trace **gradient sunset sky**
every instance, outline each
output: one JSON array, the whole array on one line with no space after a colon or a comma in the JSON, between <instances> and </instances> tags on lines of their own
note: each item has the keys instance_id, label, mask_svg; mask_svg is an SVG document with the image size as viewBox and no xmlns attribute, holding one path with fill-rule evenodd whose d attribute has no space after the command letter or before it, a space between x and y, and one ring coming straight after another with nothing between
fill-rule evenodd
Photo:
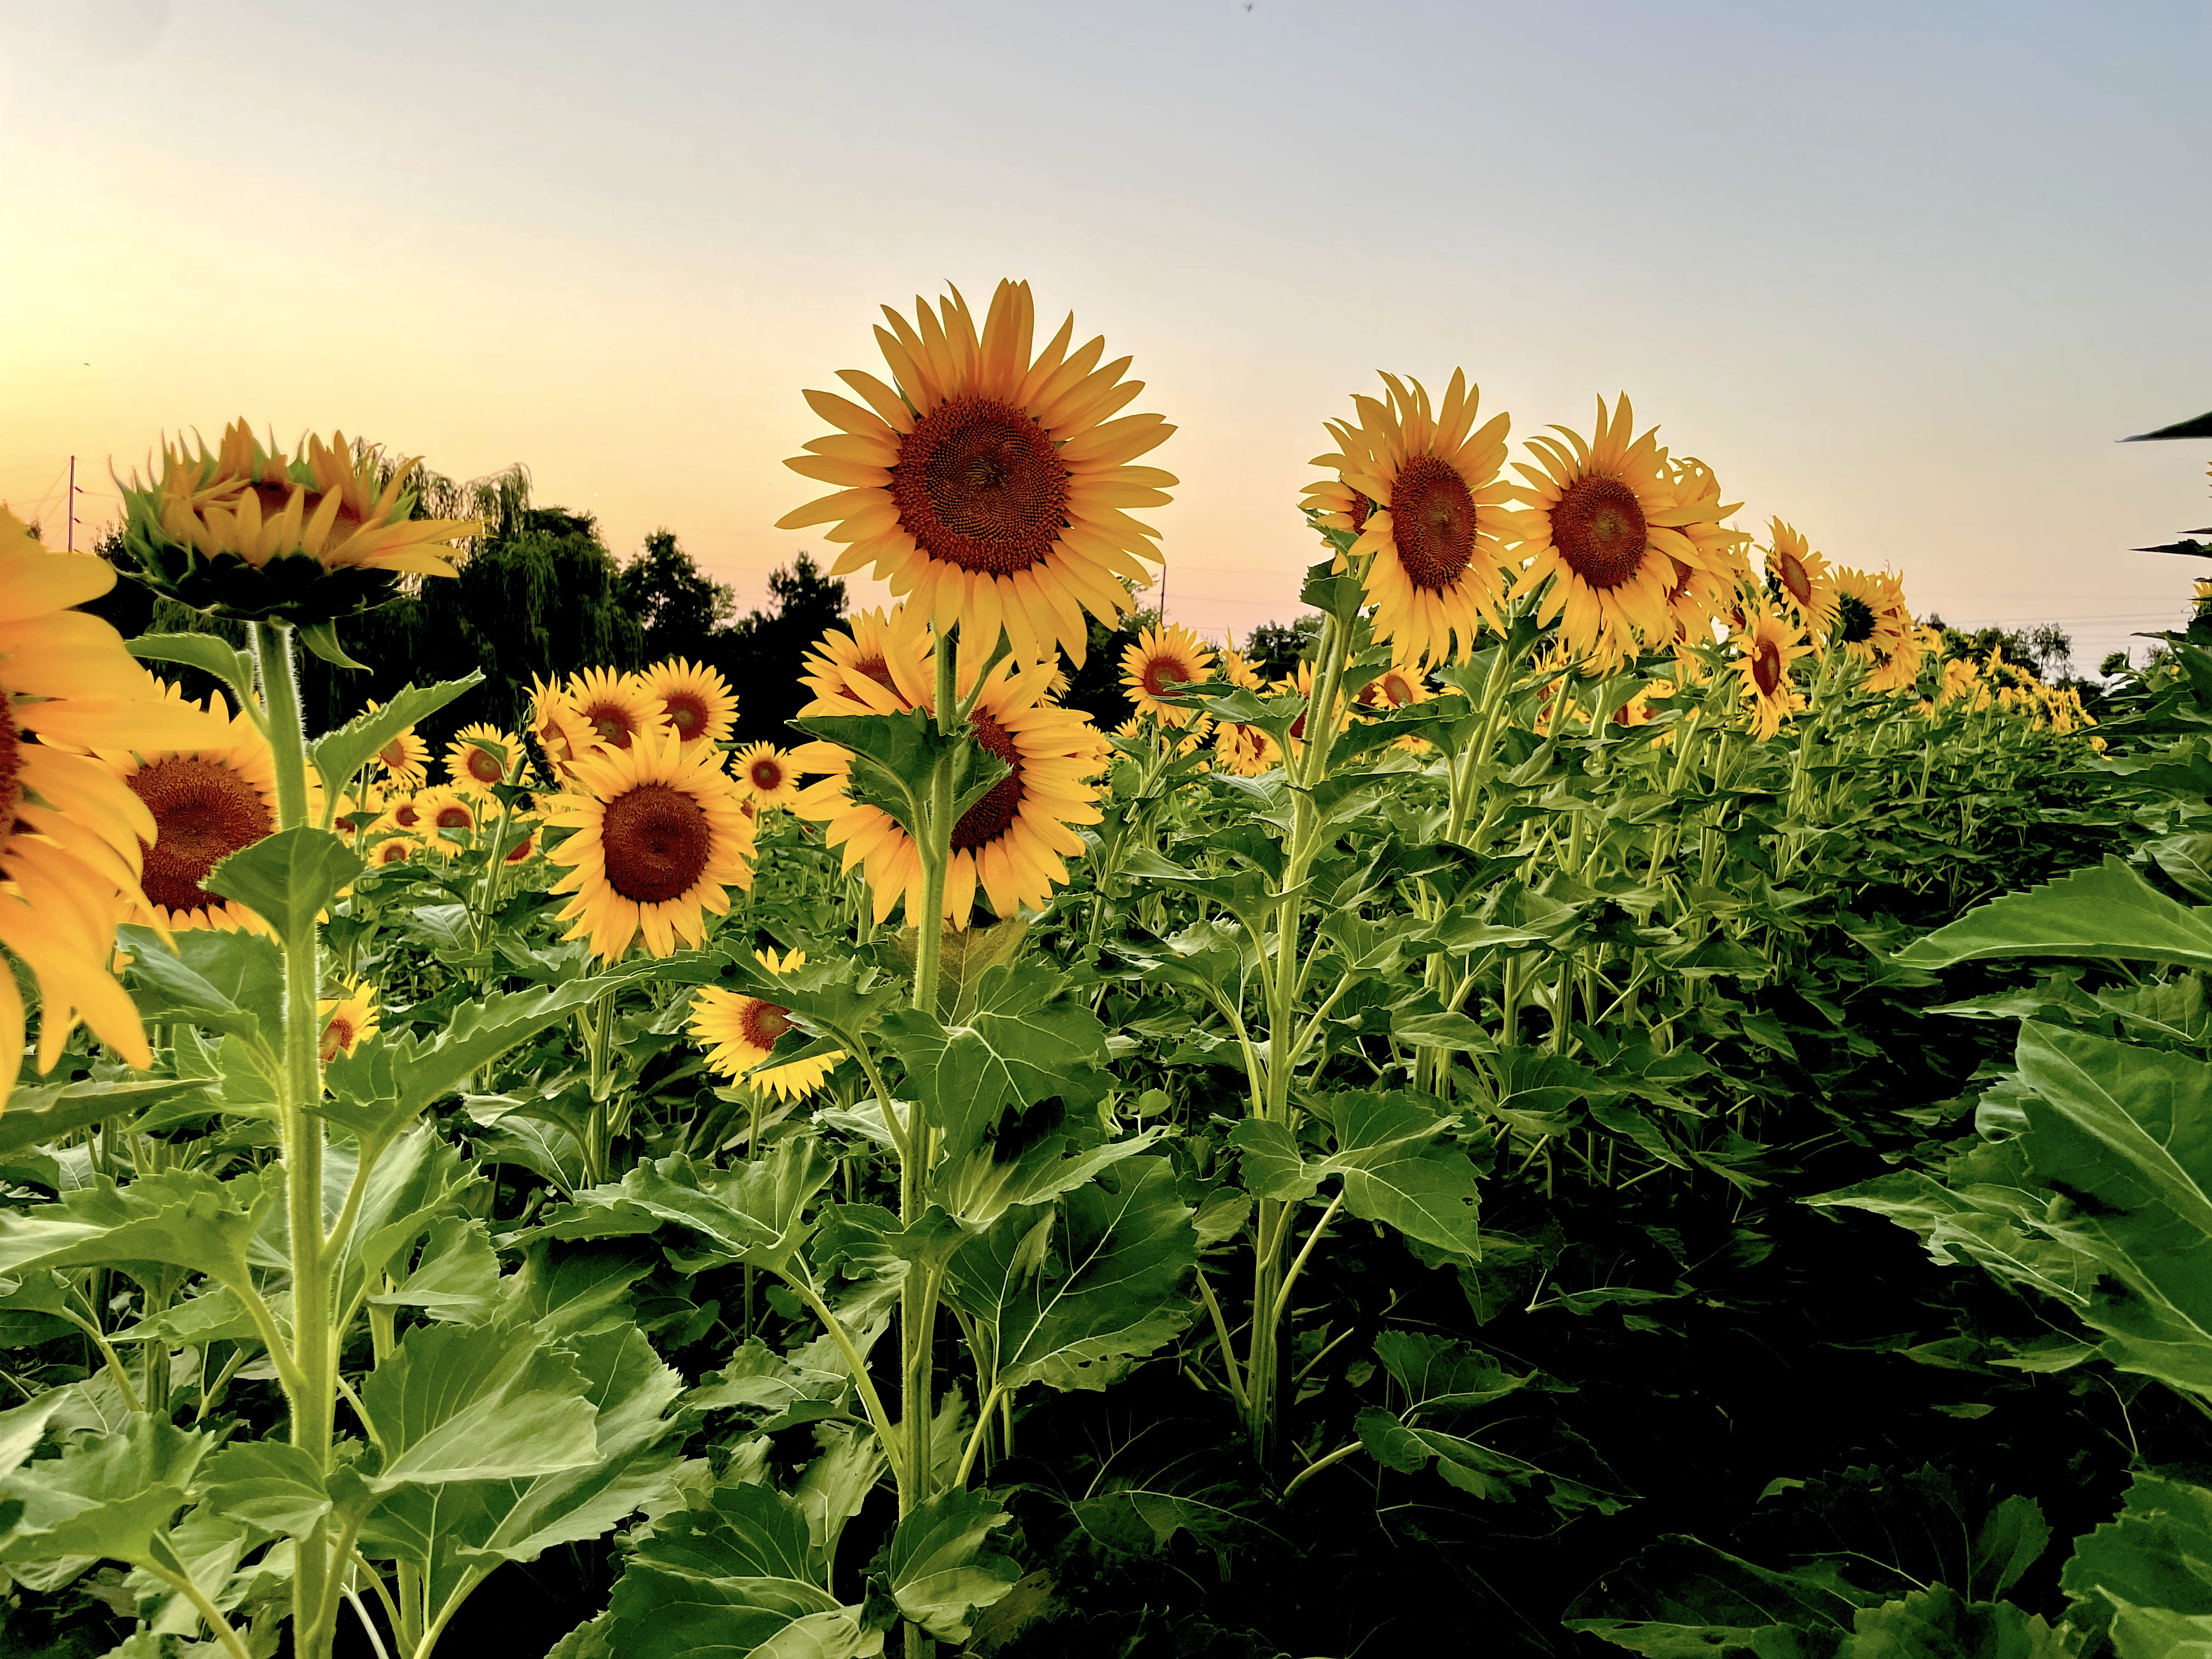
<instances>
[{"instance_id":1,"label":"gradient sunset sky","mask_svg":"<svg viewBox=\"0 0 2212 1659\"><path fill-rule=\"evenodd\" d=\"M1595 395L1626 390L1673 448L1708 459L1752 530L1779 513L1841 562L1902 570L1914 607L1963 623L2066 623L2085 670L2134 630L2177 621L2197 565L2126 550L2212 521L2203 444L2116 445L2112 440L2212 408L2212 149L2201 114L2212 15L2206 5L1321 4L1281 0L1119 4L323 3L323 0L0 0L0 498L58 532L65 458L96 492L169 430L249 417L288 441L307 428L368 434L461 477L526 461L541 501L595 512L620 555L660 524L753 604L769 568L820 539L772 525L819 489L781 465L822 428L799 394L874 357L874 307L957 283L979 308L1000 276L1027 276L1051 325L1068 310L1149 385L1139 401L1181 428L1152 457L1184 481L1162 511L1171 617L1214 633L1288 615L1315 546L1295 507L1328 418L1385 368L1441 384L1462 364L1520 434L1590 421ZM78 511L96 525L114 498L89 494Z\"/></svg>"}]
</instances>

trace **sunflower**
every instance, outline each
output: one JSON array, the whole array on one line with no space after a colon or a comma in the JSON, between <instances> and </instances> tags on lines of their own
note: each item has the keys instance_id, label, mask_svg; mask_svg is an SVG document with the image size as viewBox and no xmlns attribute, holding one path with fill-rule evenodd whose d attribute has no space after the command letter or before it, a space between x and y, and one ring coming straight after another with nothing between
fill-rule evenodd
<instances>
[{"instance_id":1,"label":"sunflower","mask_svg":"<svg viewBox=\"0 0 2212 1659\"><path fill-rule=\"evenodd\" d=\"M487 795L493 785L512 782L520 771L521 747L515 735L489 724L476 723L462 727L447 750L443 763L449 789L471 795Z\"/></svg>"},{"instance_id":2,"label":"sunflower","mask_svg":"<svg viewBox=\"0 0 2212 1659\"><path fill-rule=\"evenodd\" d=\"M343 1054L350 1055L358 1045L376 1034L379 1024L374 988L356 977L347 980L343 996L318 1001L318 1018L321 1023L320 1060L326 1066Z\"/></svg>"},{"instance_id":3,"label":"sunflower","mask_svg":"<svg viewBox=\"0 0 2212 1659\"><path fill-rule=\"evenodd\" d=\"M228 428L216 453L201 444L165 446L158 482L122 484L125 543L155 589L195 606L249 617L283 616L301 623L327 620L384 602L402 574L453 576L451 542L482 531L477 521L416 518L408 482L418 462L391 464L374 447L352 444L339 432L327 443L312 434L296 455L263 447L242 419Z\"/></svg>"},{"instance_id":4,"label":"sunflower","mask_svg":"<svg viewBox=\"0 0 2212 1659\"><path fill-rule=\"evenodd\" d=\"M353 838L367 832L384 816L385 805L383 792L372 783L358 793L340 793L334 811L331 827L334 832L343 836Z\"/></svg>"},{"instance_id":5,"label":"sunflower","mask_svg":"<svg viewBox=\"0 0 2212 1659\"><path fill-rule=\"evenodd\" d=\"M1779 617L1760 606L1753 611L1746 628L1734 638L1739 654L1738 667L1743 680L1741 695L1751 706L1751 719L1755 735L1762 739L1775 737L1784 720L1802 705L1791 684L1790 664L1810 652L1799 633Z\"/></svg>"},{"instance_id":6,"label":"sunflower","mask_svg":"<svg viewBox=\"0 0 2212 1659\"><path fill-rule=\"evenodd\" d=\"M1212 721L1202 717L1188 727L1161 729L1148 726L1142 715L1133 715L1111 732L1111 738L1161 750L1169 748L1171 742L1173 753L1179 757L1196 753L1210 734Z\"/></svg>"},{"instance_id":7,"label":"sunflower","mask_svg":"<svg viewBox=\"0 0 2212 1659\"><path fill-rule=\"evenodd\" d=\"M741 750L732 757L731 769L749 801L757 808L788 807L797 799L799 790L791 753L768 743L757 743Z\"/></svg>"},{"instance_id":8,"label":"sunflower","mask_svg":"<svg viewBox=\"0 0 2212 1659\"><path fill-rule=\"evenodd\" d=\"M801 681L815 696L801 713L878 714L895 713L922 705L933 696L933 647L926 638L917 643L908 639L910 625L902 606L890 615L879 608L851 615L819 637L802 663Z\"/></svg>"},{"instance_id":9,"label":"sunflower","mask_svg":"<svg viewBox=\"0 0 2212 1659\"><path fill-rule=\"evenodd\" d=\"M422 849L422 842L417 835L401 830L385 836L373 847L368 855L368 860L372 866L380 868L410 861L414 854Z\"/></svg>"},{"instance_id":10,"label":"sunflower","mask_svg":"<svg viewBox=\"0 0 2212 1659\"><path fill-rule=\"evenodd\" d=\"M375 753L374 762L386 780L398 787L412 789L427 781L430 755L428 744L410 725L397 734ZM366 702L365 712L374 713L381 705L374 699Z\"/></svg>"},{"instance_id":11,"label":"sunflower","mask_svg":"<svg viewBox=\"0 0 2212 1659\"><path fill-rule=\"evenodd\" d=\"M528 725L529 735L538 743L555 775L565 776L574 753L570 738L580 724L572 699L558 684L533 677L532 705Z\"/></svg>"},{"instance_id":12,"label":"sunflower","mask_svg":"<svg viewBox=\"0 0 2212 1659\"><path fill-rule=\"evenodd\" d=\"M727 740L734 724L738 699L721 674L711 667L672 658L649 667L640 678L646 694L657 702L664 721L688 744L719 744Z\"/></svg>"},{"instance_id":13,"label":"sunflower","mask_svg":"<svg viewBox=\"0 0 2212 1659\"><path fill-rule=\"evenodd\" d=\"M1280 763L1280 750L1273 738L1259 726L1225 721L1216 727L1213 736L1213 748L1216 763L1232 775L1243 777L1255 777Z\"/></svg>"},{"instance_id":14,"label":"sunflower","mask_svg":"<svg viewBox=\"0 0 2212 1659\"><path fill-rule=\"evenodd\" d=\"M1670 579L1666 598L1673 632L1667 641L1680 659L1688 659L1691 646L1711 641L1711 620L1733 610L1741 592L1755 583L1745 551L1751 539L1747 533L1727 529L1721 521L1738 511L1741 503L1723 503L1719 484L1711 469L1696 458L1668 458L1664 464L1678 507L1688 505L1710 514L1680 526L1681 532L1702 556L1690 562L1669 557Z\"/></svg>"},{"instance_id":15,"label":"sunflower","mask_svg":"<svg viewBox=\"0 0 2212 1659\"><path fill-rule=\"evenodd\" d=\"M657 699L647 690L640 677L595 667L570 677L563 702L553 705L554 716L564 721L563 735L572 758L607 750L628 750L641 737L658 734L670 729Z\"/></svg>"},{"instance_id":16,"label":"sunflower","mask_svg":"<svg viewBox=\"0 0 2212 1659\"><path fill-rule=\"evenodd\" d=\"M167 696L105 621L70 608L107 592L116 577L105 560L46 550L20 520L0 507L0 944L31 976L43 1011L36 1065L48 1070L79 1021L134 1067L153 1063L137 1012L112 975L116 925L143 909L142 848L157 828L144 803L117 778L105 756L132 743L190 744L222 738L226 721ZM11 1091L25 1047L27 1018L15 974L0 966L0 1107Z\"/></svg>"},{"instance_id":17,"label":"sunflower","mask_svg":"<svg viewBox=\"0 0 2212 1659\"><path fill-rule=\"evenodd\" d=\"M201 884L218 861L271 835L279 825L274 757L268 740L248 714L228 717L220 740L183 750L100 750L100 755L152 816L156 833L143 851L143 887L148 915L157 926L176 928L206 927L268 932L264 920L244 904L210 892ZM310 821L319 813L319 787L311 779ZM218 693L205 705L209 714L222 720Z\"/></svg>"},{"instance_id":18,"label":"sunflower","mask_svg":"<svg viewBox=\"0 0 2212 1659\"><path fill-rule=\"evenodd\" d=\"M447 857L456 856L474 837L480 825L479 811L483 804L481 799L445 787L422 790L415 799L420 828L428 845Z\"/></svg>"},{"instance_id":19,"label":"sunflower","mask_svg":"<svg viewBox=\"0 0 2212 1659\"><path fill-rule=\"evenodd\" d=\"M1338 478L1307 488L1308 502L1331 527L1358 530L1358 539L1337 564L1372 553L1363 574L1364 599L1374 607L1374 631L1410 660L1429 661L1469 655L1481 624L1497 620L1509 548L1522 538L1518 517L1506 504L1517 492L1498 478L1505 459L1510 417L1502 414L1476 430L1479 392L1455 369L1439 410L1423 386L1384 374L1387 402L1355 396L1359 423L1328 422L1339 452L1316 458L1314 465L1334 468Z\"/></svg>"},{"instance_id":20,"label":"sunflower","mask_svg":"<svg viewBox=\"0 0 2212 1659\"><path fill-rule=\"evenodd\" d=\"M1911 618L1889 603L1889 595L1884 577L1840 566L1830 573L1834 597L1836 641L1850 658L1868 665L1893 657L1911 628Z\"/></svg>"},{"instance_id":21,"label":"sunflower","mask_svg":"<svg viewBox=\"0 0 2212 1659\"><path fill-rule=\"evenodd\" d=\"M1826 562L1796 529L1777 518L1771 520L1766 571L1769 587L1794 610L1808 636L1824 641L1834 622L1838 598Z\"/></svg>"},{"instance_id":22,"label":"sunflower","mask_svg":"<svg viewBox=\"0 0 2212 1659\"><path fill-rule=\"evenodd\" d=\"M707 1049L709 1068L749 1089L793 1101L813 1092L845 1054L840 1050L788 1063L750 1076L745 1075L767 1059L776 1040L791 1028L788 1009L760 998L708 987L695 994L689 1029ZM805 952L794 950L779 959L772 951L756 951L756 959L773 975L787 975L805 964Z\"/></svg>"},{"instance_id":23,"label":"sunflower","mask_svg":"<svg viewBox=\"0 0 2212 1659\"><path fill-rule=\"evenodd\" d=\"M548 855L568 871L550 890L575 895L556 919L572 923L567 939L588 938L591 950L605 960L619 958L639 939L655 957L671 955L680 940L696 946L704 938L703 910L728 913L727 887L750 888L755 831L717 750L701 747L687 751L677 732L646 731L629 747L581 756L574 763L575 788L556 801L547 822L575 830Z\"/></svg>"},{"instance_id":24,"label":"sunflower","mask_svg":"<svg viewBox=\"0 0 2212 1659\"><path fill-rule=\"evenodd\" d=\"M1232 687L1259 690L1264 685L1264 677L1249 661L1243 654L1232 647L1224 646L1216 671Z\"/></svg>"},{"instance_id":25,"label":"sunflower","mask_svg":"<svg viewBox=\"0 0 2212 1659\"><path fill-rule=\"evenodd\" d=\"M1870 692L1887 693L1906 690L1917 684L1927 644L1927 632L1914 624L1899 578L1887 572L1877 579L1880 586L1875 638L1893 640L1887 650L1878 648L1872 659L1866 684Z\"/></svg>"},{"instance_id":26,"label":"sunflower","mask_svg":"<svg viewBox=\"0 0 2212 1659\"><path fill-rule=\"evenodd\" d=\"M508 866L526 863L535 854L537 830L534 825L524 827L520 839L509 848L501 861Z\"/></svg>"},{"instance_id":27,"label":"sunflower","mask_svg":"<svg viewBox=\"0 0 2212 1659\"><path fill-rule=\"evenodd\" d=\"M960 929L967 927L979 886L1000 918L1048 902L1052 888L1068 879L1063 860L1085 850L1072 825L1099 822L1095 778L1103 768L1102 739L1088 714L1045 702L1050 664L1021 669L1002 659L977 690L968 726L977 744L1011 769L954 824L945 890L945 917ZM920 854L905 830L881 809L848 798L846 787L851 752L832 744L814 742L793 752L792 762L802 772L826 774L804 789L793 809L802 817L827 823L826 843L843 849L843 870L863 867L879 923L903 902L910 926L920 919L925 880ZM892 629L889 637L904 658L890 674L894 684L931 684L927 640ZM872 713L867 703L832 695L811 702L801 714ZM954 666L963 696L976 688L976 653L962 652ZM934 711L933 685L924 699L909 705Z\"/></svg>"},{"instance_id":28,"label":"sunflower","mask_svg":"<svg viewBox=\"0 0 2212 1659\"><path fill-rule=\"evenodd\" d=\"M1360 689L1356 700L1358 707L1379 710L1403 708L1430 701L1436 694L1428 686L1425 672L1420 668L1396 663ZM1427 739L1410 734L1399 738L1394 746L1407 752L1423 753L1433 747Z\"/></svg>"},{"instance_id":29,"label":"sunflower","mask_svg":"<svg viewBox=\"0 0 2212 1659\"><path fill-rule=\"evenodd\" d=\"M420 835L428 832L422 801L416 794L388 796L383 814L372 828Z\"/></svg>"},{"instance_id":30,"label":"sunflower","mask_svg":"<svg viewBox=\"0 0 2212 1659\"><path fill-rule=\"evenodd\" d=\"M1675 564L1711 568L1713 550L1686 532L1691 526L1715 521L1725 510L1718 501L1699 493L1685 498L1664 471L1656 428L1636 439L1631 402L1624 393L1609 416L1601 398L1595 434L1588 442L1571 428L1554 427L1567 441L1539 436L1529 441L1540 465L1515 465L1528 483L1515 494L1530 510L1522 514L1526 564L1521 584L1532 591L1549 581L1537 617L1544 624L1561 617L1561 637L1573 653L1633 654L1639 637L1664 646L1674 642L1668 594L1678 586Z\"/></svg>"},{"instance_id":31,"label":"sunflower","mask_svg":"<svg viewBox=\"0 0 2212 1659\"><path fill-rule=\"evenodd\" d=\"M1146 629L1124 653L1121 660L1122 684L1138 714L1152 714L1166 726L1180 727L1189 723L1199 713L1194 707L1160 700L1170 687L1208 680L1214 656L1197 635L1179 624Z\"/></svg>"},{"instance_id":32,"label":"sunflower","mask_svg":"<svg viewBox=\"0 0 2212 1659\"><path fill-rule=\"evenodd\" d=\"M1027 283L1000 283L980 331L957 289L934 310L919 299L914 323L886 307L890 328L876 333L896 386L855 370L840 376L864 403L819 391L805 394L815 412L839 429L787 465L837 489L780 520L785 530L829 524L828 539L849 544L830 574L840 575L867 567L908 602L915 623L933 620L940 630L957 621L988 649L1003 625L1018 660L1035 664L1064 648L1079 666L1087 641L1086 611L1112 628L1133 602L1123 581L1148 586L1157 533L1123 509L1166 504L1173 475L1130 464L1174 431L1157 415L1115 416L1142 387L1122 379L1128 358L1101 365L1103 337L1071 353L1073 316L1033 358L1034 304Z\"/></svg>"}]
</instances>

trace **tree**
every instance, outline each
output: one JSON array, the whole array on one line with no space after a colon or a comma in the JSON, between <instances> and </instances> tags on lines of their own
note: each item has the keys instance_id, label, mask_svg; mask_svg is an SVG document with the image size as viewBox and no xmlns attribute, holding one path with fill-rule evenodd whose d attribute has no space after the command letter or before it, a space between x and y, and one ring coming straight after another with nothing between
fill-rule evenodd
<instances>
[{"instance_id":1,"label":"tree","mask_svg":"<svg viewBox=\"0 0 2212 1659\"><path fill-rule=\"evenodd\" d=\"M772 608L755 610L715 635L704 655L739 691L735 736L741 741L787 744L798 739L789 723L810 695L799 679L807 648L846 613L848 599L844 580L827 575L804 549L789 566L772 571L767 581Z\"/></svg>"},{"instance_id":2,"label":"tree","mask_svg":"<svg viewBox=\"0 0 2212 1659\"><path fill-rule=\"evenodd\" d=\"M1269 621L1255 628L1247 637L1244 655L1252 667L1267 679L1287 678L1295 673L1299 661L1318 639L1322 620L1318 613L1308 612L1287 624Z\"/></svg>"},{"instance_id":3,"label":"tree","mask_svg":"<svg viewBox=\"0 0 2212 1659\"><path fill-rule=\"evenodd\" d=\"M621 593L632 615L641 625L644 657L650 662L672 657L702 659L736 609L732 588L706 575L680 545L677 537L664 526L647 535L641 550L622 568Z\"/></svg>"}]
</instances>

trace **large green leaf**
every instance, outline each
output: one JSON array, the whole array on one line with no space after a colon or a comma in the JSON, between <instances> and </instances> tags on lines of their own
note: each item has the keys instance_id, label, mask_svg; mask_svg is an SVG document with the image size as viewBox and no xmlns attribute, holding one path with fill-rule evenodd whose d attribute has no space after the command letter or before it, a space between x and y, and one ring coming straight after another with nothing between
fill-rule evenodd
<instances>
[{"instance_id":1,"label":"large green leaf","mask_svg":"<svg viewBox=\"0 0 2212 1659\"><path fill-rule=\"evenodd\" d=\"M220 860L203 884L208 890L245 904L270 924L280 938L292 943L307 937L321 912L367 867L341 838L326 830L301 826L274 833Z\"/></svg>"},{"instance_id":2,"label":"large green leaf","mask_svg":"<svg viewBox=\"0 0 2212 1659\"><path fill-rule=\"evenodd\" d=\"M334 1503L315 1456L304 1449L280 1440L266 1439L233 1444L215 1454L208 1462L205 1489L209 1503L222 1512L275 1534L302 1536L333 1510Z\"/></svg>"},{"instance_id":3,"label":"large green leaf","mask_svg":"<svg viewBox=\"0 0 2212 1659\"><path fill-rule=\"evenodd\" d=\"M2118 1608L2160 1609L2186 1618L2212 1618L2212 1489L2184 1480L2136 1472L2118 1516L2079 1540L2062 1573L2061 1585L2074 1603L2073 1621L2092 1631L2104 1629Z\"/></svg>"},{"instance_id":4,"label":"large green leaf","mask_svg":"<svg viewBox=\"0 0 2212 1659\"><path fill-rule=\"evenodd\" d=\"M702 1237L709 1252L690 1261L694 1271L711 1263L740 1263L778 1272L789 1267L812 1228L805 1207L830 1180L836 1165L812 1135L798 1135L778 1143L767 1155L727 1170L678 1154L633 1167L620 1184L587 1189L572 1204L553 1210L541 1233L549 1237L594 1237L653 1231L665 1223L681 1224Z\"/></svg>"},{"instance_id":5,"label":"large green leaf","mask_svg":"<svg viewBox=\"0 0 2212 1659\"><path fill-rule=\"evenodd\" d=\"M473 671L465 677L422 688L409 684L381 708L364 713L346 725L318 738L310 748L312 760L332 799L349 787L354 776L396 737L483 682L483 673Z\"/></svg>"},{"instance_id":6,"label":"large green leaf","mask_svg":"<svg viewBox=\"0 0 2212 1659\"><path fill-rule=\"evenodd\" d=\"M1419 1097L1400 1092L1380 1096L1356 1091L1326 1097L1321 1107L1329 1114L1337 1148L1321 1166L1324 1172L1342 1172L1345 1207L1356 1218L1388 1225L1432 1248L1476 1257L1481 1252L1477 1165L1458 1143L1446 1136ZM1418 1127L1425 1113L1429 1126Z\"/></svg>"},{"instance_id":7,"label":"large green leaf","mask_svg":"<svg viewBox=\"0 0 2212 1659\"><path fill-rule=\"evenodd\" d=\"M1056 1212L1043 1206L1015 1209L952 1257L946 1281L946 1296L994 1334L997 1380L1008 1389L1039 1379L1059 1389L1104 1388L1129 1361L1152 1353L1174 1337L1193 1313L1185 1287L1196 1263L1197 1239L1169 1159L1147 1156L1125 1161L1061 1200Z\"/></svg>"},{"instance_id":8,"label":"large green leaf","mask_svg":"<svg viewBox=\"0 0 2212 1659\"><path fill-rule=\"evenodd\" d=\"M470 1328L427 1324L412 1328L361 1386L362 1401L384 1449L384 1462L371 1484L380 1492L409 1485L527 1478L593 1467L600 1456L588 1382L568 1350L540 1334L489 1325Z\"/></svg>"},{"instance_id":9,"label":"large green leaf","mask_svg":"<svg viewBox=\"0 0 2212 1659\"><path fill-rule=\"evenodd\" d=\"M989 1534L1012 1519L998 1502L985 1493L955 1488L937 1493L902 1518L889 1547L886 1571L890 1591L902 1615L942 1641L965 1641L976 1613L1004 1598L1022 1574L1013 1559L990 1547Z\"/></svg>"},{"instance_id":10,"label":"large green leaf","mask_svg":"<svg viewBox=\"0 0 2212 1659\"><path fill-rule=\"evenodd\" d=\"M1668 1534L1646 1547L1637 1557L1602 1576L1569 1606L1564 1624L1655 1659L1813 1659L1835 1654L1850 1632L1856 1608L1878 1603L1878 1599L1854 1588L1825 1568L1792 1574L1771 1571L1685 1535Z\"/></svg>"},{"instance_id":11,"label":"large green leaf","mask_svg":"<svg viewBox=\"0 0 2212 1659\"><path fill-rule=\"evenodd\" d=\"M249 1283L248 1252L255 1233L283 1194L281 1173L246 1173L222 1182L200 1170L178 1170L142 1177L120 1188L110 1178L98 1176L89 1186L68 1192L56 1203L0 1212L0 1274L16 1276L36 1268L147 1262L208 1274L236 1289Z\"/></svg>"},{"instance_id":12,"label":"large green leaf","mask_svg":"<svg viewBox=\"0 0 2212 1659\"><path fill-rule=\"evenodd\" d=\"M183 1022L256 1040L274 1052L281 1040L283 999L283 957L274 939L243 930L191 929L175 933L173 951L149 929L128 925L118 930L123 947L132 955L128 981L142 1016L150 1022Z\"/></svg>"},{"instance_id":13,"label":"large green leaf","mask_svg":"<svg viewBox=\"0 0 2212 1659\"><path fill-rule=\"evenodd\" d=\"M0 1504L21 1504L16 1521L0 1538L0 1562L33 1562L78 1555L141 1564L155 1559L155 1543L187 1500L200 1463L215 1443L211 1435L178 1429L164 1419L141 1414L118 1432L79 1434L56 1457L24 1463L0 1481Z\"/></svg>"},{"instance_id":14,"label":"large green leaf","mask_svg":"<svg viewBox=\"0 0 2212 1659\"><path fill-rule=\"evenodd\" d=\"M2074 957L2167 963L2200 969L2212 968L2212 914L2184 907L2159 891L2119 858L2109 855L2100 864L1986 904L1897 953L1898 963L1930 969L1970 960L2030 957Z\"/></svg>"},{"instance_id":15,"label":"large green leaf","mask_svg":"<svg viewBox=\"0 0 2212 1659\"><path fill-rule=\"evenodd\" d=\"M125 1081L82 1081L16 1089L0 1118L0 1156L13 1154L47 1143L119 1114L132 1113L198 1095L207 1086L204 1078L186 1077Z\"/></svg>"}]
</instances>

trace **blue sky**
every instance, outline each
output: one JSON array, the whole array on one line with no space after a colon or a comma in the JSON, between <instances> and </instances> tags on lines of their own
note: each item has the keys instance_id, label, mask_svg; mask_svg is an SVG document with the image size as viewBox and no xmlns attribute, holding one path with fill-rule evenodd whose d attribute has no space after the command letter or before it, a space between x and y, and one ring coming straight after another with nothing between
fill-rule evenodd
<instances>
[{"instance_id":1,"label":"blue sky","mask_svg":"<svg viewBox=\"0 0 2212 1659\"><path fill-rule=\"evenodd\" d=\"M2212 520L2202 445L2114 446L2118 435L2212 408L2203 76L2212 27L2204 6L1321 6L1265 0L1104 6L265 5L237 0L0 0L0 496L30 506L69 452L128 466L162 430L228 419L370 432L463 475L527 459L544 498L598 510L619 550L664 521L747 597L808 538L771 527L808 489L779 464L817 428L797 392L871 361L873 308L956 282L978 301L1006 274L1123 352L1179 434L1155 459L1185 481L1163 511L1172 614L1216 631L1287 613L1310 547L1294 506L1328 418L1382 367L1439 382L1463 365L1521 433L1589 422L1594 394L1626 390L1671 445L1712 463L1749 528L1779 513L1843 562L1902 569L1916 606L1959 621L2069 623L2081 663L2179 612L2191 567L2124 550Z\"/></svg>"}]
</instances>

